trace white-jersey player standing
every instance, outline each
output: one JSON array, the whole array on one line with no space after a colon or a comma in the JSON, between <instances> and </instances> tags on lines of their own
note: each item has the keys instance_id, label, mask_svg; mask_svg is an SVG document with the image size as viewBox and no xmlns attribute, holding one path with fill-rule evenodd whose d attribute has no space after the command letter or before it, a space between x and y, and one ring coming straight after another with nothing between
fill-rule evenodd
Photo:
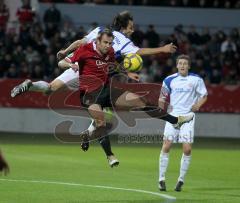
<instances>
[{"instance_id":1,"label":"white-jersey player standing","mask_svg":"<svg viewBox=\"0 0 240 203\"><path fill-rule=\"evenodd\" d=\"M168 97L170 97L170 104L172 108L172 112L170 114L175 116L192 114L194 112L198 111L202 105L206 102L207 98L207 91L204 82L202 78L195 74L189 73L190 64L190 60L189 56L185 55L179 55L176 61L178 72L164 79L161 93L160 100L164 100ZM182 186L184 182L185 175L189 167L191 156L192 145L194 136L194 128L195 118L189 122L184 124L178 129L174 128L174 126L168 122L166 122L164 132L164 136L162 149L160 154L159 163L159 187L160 191L166 191L165 174L168 166L169 158L169 154L172 143L182 143L183 147L183 154L181 159L180 170L180 174L174 191L181 191Z\"/></svg>"}]
</instances>

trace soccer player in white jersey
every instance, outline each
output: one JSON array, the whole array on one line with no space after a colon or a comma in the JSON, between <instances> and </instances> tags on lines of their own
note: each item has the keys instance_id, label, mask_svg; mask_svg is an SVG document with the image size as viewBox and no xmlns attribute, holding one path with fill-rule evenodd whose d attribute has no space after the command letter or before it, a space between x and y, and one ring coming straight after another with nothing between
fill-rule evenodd
<instances>
[{"instance_id":1,"label":"soccer player in white jersey","mask_svg":"<svg viewBox=\"0 0 240 203\"><path fill-rule=\"evenodd\" d=\"M174 53L176 50L176 46L172 44L168 44L162 47L152 48L140 48L134 45L132 41L129 38L134 31L133 17L131 15L128 11L123 11L114 18L112 26L115 31L113 33L115 37L113 41L113 48L116 54L117 58L123 55L131 53L136 53L140 55L148 55L162 53ZM11 92L11 96L14 97L18 95L27 91L36 91L45 93L54 91L58 90L67 86L69 87L78 88L78 83L79 73L74 71L70 68L65 71L58 77L50 83L43 81L32 82L31 80L26 80L21 84L13 88ZM96 39L99 32L102 28L98 27L83 38L72 43L67 49L59 51L58 55L58 59L62 59L82 45ZM110 149L110 142L106 136L106 139L101 141L100 142L104 149ZM119 162L115 158L110 157L109 161L110 167ZM83 150L88 150L88 142L85 146L84 143L81 145ZM90 124L89 129L91 129L94 127Z\"/></svg>"},{"instance_id":2,"label":"soccer player in white jersey","mask_svg":"<svg viewBox=\"0 0 240 203\"><path fill-rule=\"evenodd\" d=\"M181 55L177 57L176 63L178 72L164 79L160 99L158 100L166 100L168 97L170 100L170 104L172 108L171 114L175 116L193 114L198 111L201 107L207 100L207 91L203 79L197 75L189 72L190 66L190 57L187 55ZM189 122L184 124L178 129L174 128L173 125L168 122L167 121L165 126L163 144L159 160L159 187L160 191L166 191L165 174L167 170L169 159L169 154L172 143L182 143L183 152L180 165L180 172L178 180L174 191L181 191L182 187L184 183L184 179L190 165L191 157L192 146L194 135L194 128L195 118Z\"/></svg>"},{"instance_id":3,"label":"soccer player in white jersey","mask_svg":"<svg viewBox=\"0 0 240 203\"><path fill-rule=\"evenodd\" d=\"M129 38L134 31L134 25L133 18L128 11L123 11L116 16L113 21L112 28L116 31L113 31L114 37L113 44L113 48L115 52L116 58L118 58L123 55L131 53L136 53L140 55L150 55L162 53L174 53L177 47L171 43L161 47L153 48L140 48L134 45L132 41ZM78 81L79 73L69 68L63 72L63 73L50 83L43 81L31 82L31 80L27 80L22 83L14 88L11 92L11 96L14 97L24 92L29 91L48 92L55 91L66 86L75 88L78 87ZM98 27L83 38L72 43L67 49L59 51L57 55L58 59L62 59L82 45L90 42L96 39L99 33L104 28Z\"/></svg>"}]
</instances>

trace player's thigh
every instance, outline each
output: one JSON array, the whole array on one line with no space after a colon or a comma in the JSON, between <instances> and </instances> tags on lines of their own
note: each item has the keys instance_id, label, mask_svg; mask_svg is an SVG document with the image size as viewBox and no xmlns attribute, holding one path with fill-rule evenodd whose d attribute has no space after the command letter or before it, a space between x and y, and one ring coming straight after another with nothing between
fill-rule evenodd
<instances>
[{"instance_id":1,"label":"player's thigh","mask_svg":"<svg viewBox=\"0 0 240 203\"><path fill-rule=\"evenodd\" d=\"M72 69L68 69L66 70L53 81L50 84L51 90L54 91L59 90L57 89L63 88L67 86L71 87L71 85L74 85L74 88L78 87L79 74L78 72L74 72Z\"/></svg>"},{"instance_id":2,"label":"player's thigh","mask_svg":"<svg viewBox=\"0 0 240 203\"><path fill-rule=\"evenodd\" d=\"M115 105L120 107L124 107L128 108L133 107L144 107L145 105L145 103L141 100L140 96L134 93L127 91L125 92L119 96L117 100L116 101Z\"/></svg>"},{"instance_id":3,"label":"player's thigh","mask_svg":"<svg viewBox=\"0 0 240 203\"><path fill-rule=\"evenodd\" d=\"M50 90L52 91L56 91L60 89L66 88L65 83L62 81L56 78L56 79L51 82L50 85Z\"/></svg>"},{"instance_id":4,"label":"player's thigh","mask_svg":"<svg viewBox=\"0 0 240 203\"><path fill-rule=\"evenodd\" d=\"M168 122L166 122L164 130L164 135L163 140L165 141L169 141L173 143L178 143L179 130L174 128L172 124Z\"/></svg>"},{"instance_id":5,"label":"player's thigh","mask_svg":"<svg viewBox=\"0 0 240 203\"><path fill-rule=\"evenodd\" d=\"M190 144L194 142L194 131L195 119L195 115L193 119L189 122L182 125L180 129L179 136L179 143L188 143Z\"/></svg>"}]
</instances>

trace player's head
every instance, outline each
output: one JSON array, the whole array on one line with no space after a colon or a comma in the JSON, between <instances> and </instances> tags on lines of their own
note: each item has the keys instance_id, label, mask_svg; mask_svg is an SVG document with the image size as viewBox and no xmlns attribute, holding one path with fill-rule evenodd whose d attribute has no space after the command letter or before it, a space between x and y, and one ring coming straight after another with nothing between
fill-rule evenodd
<instances>
[{"instance_id":1,"label":"player's head","mask_svg":"<svg viewBox=\"0 0 240 203\"><path fill-rule=\"evenodd\" d=\"M112 24L112 28L117 31L119 31L123 33L129 37L131 36L131 35L134 31L133 17L132 16L129 11L124 11L120 13L115 16Z\"/></svg>"},{"instance_id":2,"label":"player's head","mask_svg":"<svg viewBox=\"0 0 240 203\"><path fill-rule=\"evenodd\" d=\"M186 55L182 54L184 55L179 55L176 60L176 64L178 71L180 75L184 76L188 75L188 72L190 68L191 61L189 56L187 55Z\"/></svg>"},{"instance_id":3,"label":"player's head","mask_svg":"<svg viewBox=\"0 0 240 203\"><path fill-rule=\"evenodd\" d=\"M106 28L100 32L97 38L97 41L96 41L98 52L99 50L102 54L106 54L112 46L112 44L114 37L112 31L109 29Z\"/></svg>"}]
</instances>

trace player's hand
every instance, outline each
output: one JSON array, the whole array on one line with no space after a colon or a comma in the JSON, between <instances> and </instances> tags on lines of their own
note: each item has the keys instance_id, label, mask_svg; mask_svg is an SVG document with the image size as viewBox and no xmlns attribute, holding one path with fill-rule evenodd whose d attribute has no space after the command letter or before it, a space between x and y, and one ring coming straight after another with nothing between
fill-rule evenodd
<instances>
[{"instance_id":1,"label":"player's hand","mask_svg":"<svg viewBox=\"0 0 240 203\"><path fill-rule=\"evenodd\" d=\"M164 51L162 52L169 53L175 53L177 49L177 45L176 47L173 43L169 43L171 44L168 44L164 46L163 47Z\"/></svg>"},{"instance_id":2,"label":"player's hand","mask_svg":"<svg viewBox=\"0 0 240 203\"><path fill-rule=\"evenodd\" d=\"M79 66L76 62L75 64L71 64L71 68L75 71L73 72L77 72L79 70Z\"/></svg>"},{"instance_id":3,"label":"player's hand","mask_svg":"<svg viewBox=\"0 0 240 203\"><path fill-rule=\"evenodd\" d=\"M4 158L1 156L1 153L0 156L0 172L3 172L5 176L6 175L8 174L10 170L8 165Z\"/></svg>"},{"instance_id":4,"label":"player's hand","mask_svg":"<svg viewBox=\"0 0 240 203\"><path fill-rule=\"evenodd\" d=\"M127 74L129 78L133 79L134 80L139 82L140 78L139 74L131 72L128 72Z\"/></svg>"},{"instance_id":5,"label":"player's hand","mask_svg":"<svg viewBox=\"0 0 240 203\"><path fill-rule=\"evenodd\" d=\"M59 61L65 58L66 56L66 54L64 50L60 50L57 54L57 58Z\"/></svg>"},{"instance_id":6,"label":"player's hand","mask_svg":"<svg viewBox=\"0 0 240 203\"><path fill-rule=\"evenodd\" d=\"M198 104L194 104L191 109L194 113L195 112L199 111L200 107Z\"/></svg>"}]
</instances>

